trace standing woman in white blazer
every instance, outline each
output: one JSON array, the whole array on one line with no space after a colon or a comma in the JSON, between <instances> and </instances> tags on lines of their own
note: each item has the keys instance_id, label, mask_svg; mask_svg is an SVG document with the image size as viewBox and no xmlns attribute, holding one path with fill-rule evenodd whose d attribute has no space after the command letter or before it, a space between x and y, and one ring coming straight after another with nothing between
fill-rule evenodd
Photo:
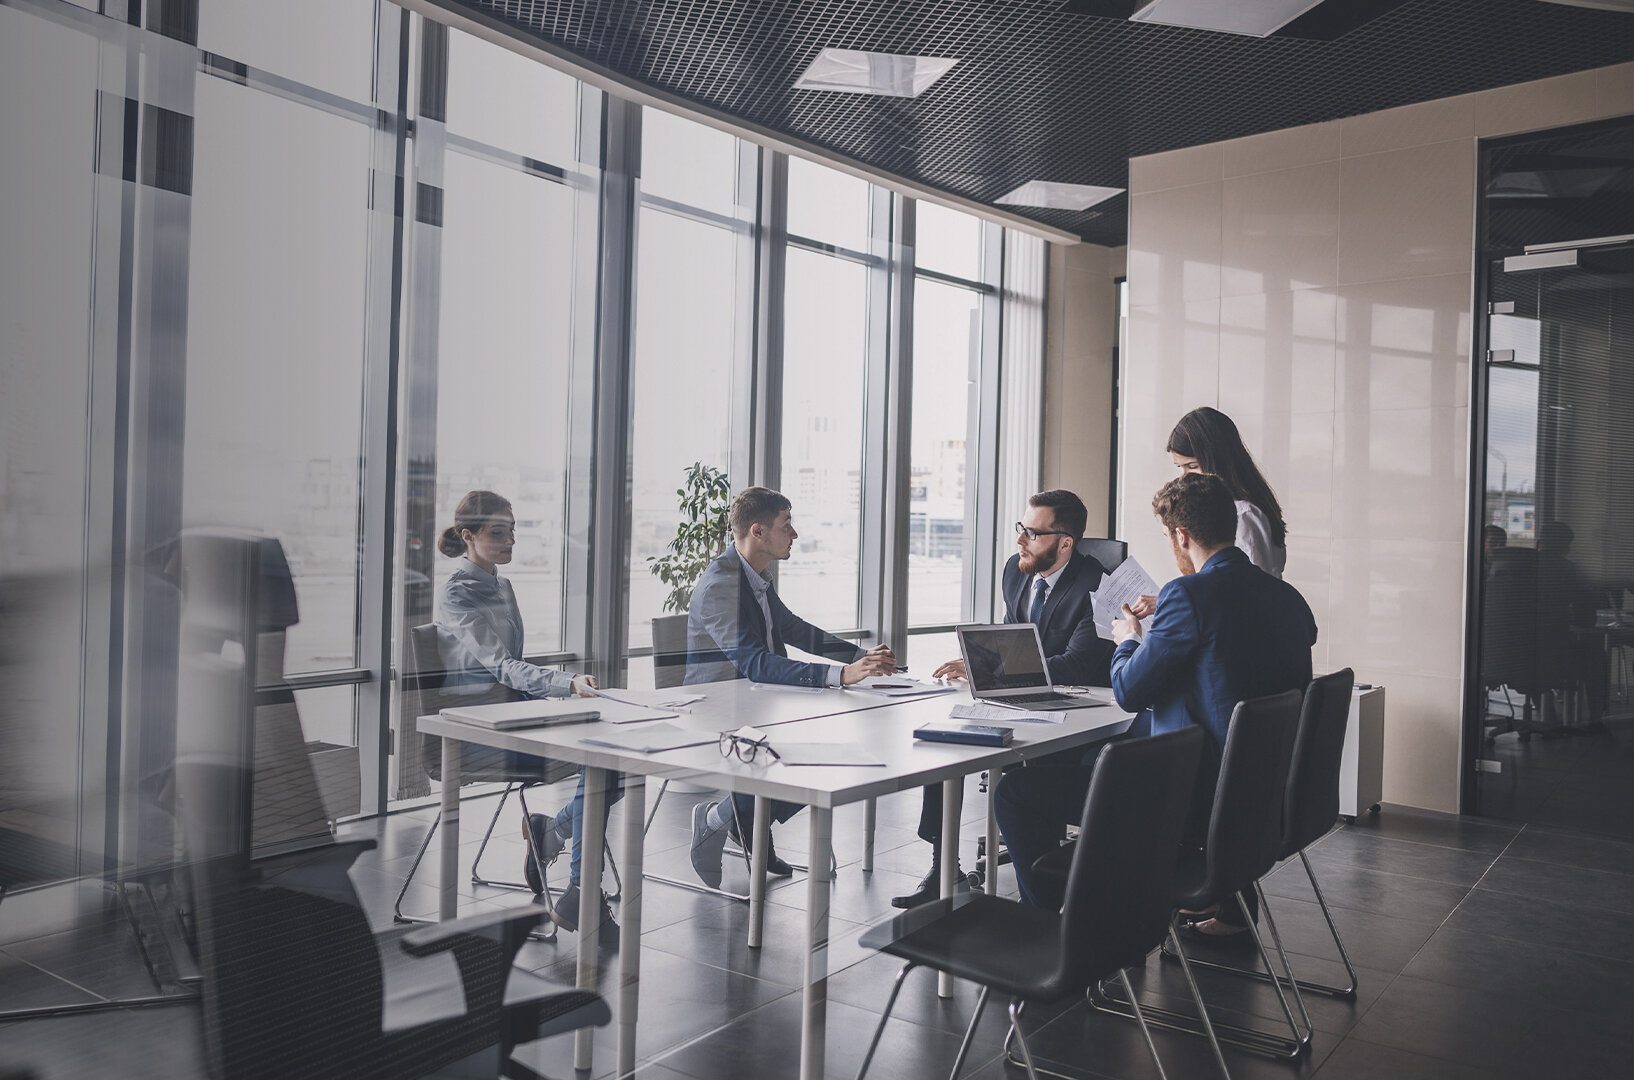
<instances>
[{"instance_id":1,"label":"standing woman in white blazer","mask_svg":"<svg viewBox=\"0 0 1634 1080\"><path fill-rule=\"evenodd\" d=\"M1243 443L1235 423L1222 412L1206 406L1192 410L1180 419L1169 435L1167 449L1177 468L1184 472L1200 472L1219 476L1231 490L1239 513L1235 543L1259 567L1280 580L1286 563L1286 528L1277 499Z\"/></svg>"}]
</instances>

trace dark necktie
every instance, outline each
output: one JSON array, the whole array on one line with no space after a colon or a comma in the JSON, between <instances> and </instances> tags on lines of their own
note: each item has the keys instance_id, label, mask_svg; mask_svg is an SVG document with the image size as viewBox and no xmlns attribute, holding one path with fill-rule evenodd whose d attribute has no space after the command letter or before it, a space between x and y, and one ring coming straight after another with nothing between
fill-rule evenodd
<instances>
[{"instance_id":1,"label":"dark necktie","mask_svg":"<svg viewBox=\"0 0 1634 1080\"><path fill-rule=\"evenodd\" d=\"M1028 621L1040 625L1048 586L1044 578L1039 578L1036 583L1034 595L1028 617Z\"/></svg>"}]
</instances>

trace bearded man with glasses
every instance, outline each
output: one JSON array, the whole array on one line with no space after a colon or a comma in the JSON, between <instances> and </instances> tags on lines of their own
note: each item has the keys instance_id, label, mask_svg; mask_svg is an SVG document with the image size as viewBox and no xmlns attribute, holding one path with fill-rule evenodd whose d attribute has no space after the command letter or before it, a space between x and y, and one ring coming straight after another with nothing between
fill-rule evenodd
<instances>
[{"instance_id":1,"label":"bearded man with glasses","mask_svg":"<svg viewBox=\"0 0 1634 1080\"><path fill-rule=\"evenodd\" d=\"M1060 488L1032 495L1021 521L1015 523L1017 551L1007 562L1003 570L1004 623L1036 623L1052 681L1058 685L1109 686L1113 642L1096 634L1091 601L1105 573L1096 560L1078 551L1087 523L1087 509L1077 494ZM940 843L943 805L941 785L925 786L917 835L932 845L932 867L914 892L893 898L893 906L907 908L940 898ZM966 673L962 658L943 663L934 673L935 678L963 679ZM963 876L955 867L955 881Z\"/></svg>"}]
</instances>

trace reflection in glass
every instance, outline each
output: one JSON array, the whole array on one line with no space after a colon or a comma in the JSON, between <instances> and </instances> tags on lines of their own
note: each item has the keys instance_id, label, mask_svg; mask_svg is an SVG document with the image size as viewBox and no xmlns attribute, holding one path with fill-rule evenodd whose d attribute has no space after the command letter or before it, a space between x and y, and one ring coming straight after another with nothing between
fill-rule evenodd
<instances>
[{"instance_id":1,"label":"reflection in glass","mask_svg":"<svg viewBox=\"0 0 1634 1080\"><path fill-rule=\"evenodd\" d=\"M736 216L740 201L747 201L738 190L738 141L734 136L650 107L642 112L641 190L646 194L726 216Z\"/></svg>"},{"instance_id":2,"label":"reflection in glass","mask_svg":"<svg viewBox=\"0 0 1634 1080\"><path fill-rule=\"evenodd\" d=\"M738 336L738 260L742 251L739 235L728 229L689 220L645 206L639 217L633 371L633 417L631 443L630 645L637 648L651 643L650 619L659 615L667 588L649 572L648 558L662 554L680 519L676 490L683 484L685 467L695 461L727 470L734 490L746 486L744 478L730 475L733 427L736 420L734 374L738 349L747 346Z\"/></svg>"},{"instance_id":3,"label":"reflection in glass","mask_svg":"<svg viewBox=\"0 0 1634 1080\"><path fill-rule=\"evenodd\" d=\"M848 628L858 625L860 518L863 482L863 423L866 410L866 362L868 311L868 270L863 265L793 248L788 252L786 273L784 403L781 488L791 501L798 531L798 556L779 566L778 588L785 601L809 621L826 628Z\"/></svg>"},{"instance_id":4,"label":"reflection in glass","mask_svg":"<svg viewBox=\"0 0 1634 1080\"><path fill-rule=\"evenodd\" d=\"M240 527L279 538L294 574L302 619L288 630L286 673L351 667L355 662L365 296L371 132L360 123L202 74L197 80L188 311L183 513L185 526Z\"/></svg>"},{"instance_id":5,"label":"reflection in glass","mask_svg":"<svg viewBox=\"0 0 1634 1080\"><path fill-rule=\"evenodd\" d=\"M866 252L869 248L869 223L870 186L866 181L792 156L788 162L788 219L787 230L790 235L835 245L855 252Z\"/></svg>"},{"instance_id":6,"label":"reflection in glass","mask_svg":"<svg viewBox=\"0 0 1634 1080\"><path fill-rule=\"evenodd\" d=\"M969 545L966 533L966 474L969 407L980 362L981 296L976 291L921 278L915 286L909 577L909 625L953 623L963 619Z\"/></svg>"},{"instance_id":7,"label":"reflection in glass","mask_svg":"<svg viewBox=\"0 0 1634 1080\"><path fill-rule=\"evenodd\" d=\"M271 5L255 0L200 0L198 7L198 44L201 49L354 101L371 101L376 14L379 7L374 0L283 0ZM395 15L398 9L388 4L383 10Z\"/></svg>"},{"instance_id":8,"label":"reflection in glass","mask_svg":"<svg viewBox=\"0 0 1634 1080\"><path fill-rule=\"evenodd\" d=\"M927 269L969 280L979 280L981 271L982 239L982 222L974 216L926 202L918 202L917 207L915 265L921 269Z\"/></svg>"},{"instance_id":9,"label":"reflection in glass","mask_svg":"<svg viewBox=\"0 0 1634 1080\"><path fill-rule=\"evenodd\" d=\"M437 371L437 523L451 523L457 502L470 490L499 490L513 500L518 535L515 560L506 572L528 617L525 651L530 654L561 650L569 445L569 397L572 346L574 193L561 184L460 154L446 155ZM435 559L428 591L437 589L452 570L449 559ZM435 535L409 540L434 546Z\"/></svg>"},{"instance_id":10,"label":"reflection in glass","mask_svg":"<svg viewBox=\"0 0 1634 1080\"><path fill-rule=\"evenodd\" d=\"M457 30L449 30L447 128L453 133L562 167L571 166L576 156L578 82L573 78L506 49Z\"/></svg>"}]
</instances>

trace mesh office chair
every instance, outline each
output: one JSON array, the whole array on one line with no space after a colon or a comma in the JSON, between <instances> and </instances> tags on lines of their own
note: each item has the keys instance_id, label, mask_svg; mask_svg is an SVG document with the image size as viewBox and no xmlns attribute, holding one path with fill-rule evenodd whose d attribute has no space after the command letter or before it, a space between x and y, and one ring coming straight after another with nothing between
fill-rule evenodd
<instances>
[{"instance_id":1,"label":"mesh office chair","mask_svg":"<svg viewBox=\"0 0 1634 1080\"><path fill-rule=\"evenodd\" d=\"M1101 751L1080 822L1080 838L1071 855L1064 904L1059 913L977 892L926 903L864 933L861 944L905 959L857 1076L863 1079L907 973L921 965L979 983L983 987L950 1076L957 1078L992 988L1012 995L1010 1036L1019 1047L1030 1079L1038 1075L1019 1022L1025 1002L1057 1000L1118 972L1133 1002L1126 968L1141 964L1169 931L1172 878L1205 735L1201 728L1191 727L1161 736L1109 744ZM1161 1076L1164 1069L1143 1020L1142 1029Z\"/></svg>"}]
</instances>

